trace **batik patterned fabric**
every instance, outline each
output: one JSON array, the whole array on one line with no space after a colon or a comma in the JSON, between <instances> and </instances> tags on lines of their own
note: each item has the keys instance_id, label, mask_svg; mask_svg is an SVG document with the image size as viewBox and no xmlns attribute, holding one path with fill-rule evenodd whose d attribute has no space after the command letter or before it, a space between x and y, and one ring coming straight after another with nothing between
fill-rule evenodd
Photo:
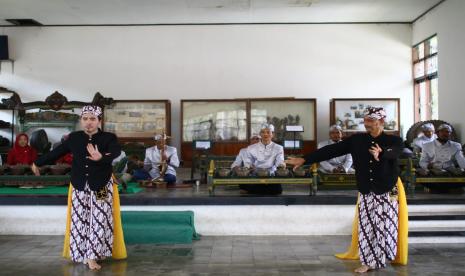
<instances>
[{"instance_id":1,"label":"batik patterned fabric","mask_svg":"<svg viewBox=\"0 0 465 276\"><path fill-rule=\"evenodd\" d=\"M81 115L82 117L85 114L91 114L97 117L100 117L102 114L103 113L101 107L94 105L87 105L82 108Z\"/></svg>"},{"instance_id":2,"label":"batik patterned fabric","mask_svg":"<svg viewBox=\"0 0 465 276\"><path fill-rule=\"evenodd\" d=\"M380 107L369 107L364 110L364 116L373 119L378 120L385 119L386 117L386 112L384 108Z\"/></svg>"},{"instance_id":3,"label":"batik patterned fabric","mask_svg":"<svg viewBox=\"0 0 465 276\"><path fill-rule=\"evenodd\" d=\"M112 256L113 238L113 218L112 214L113 194L113 180L109 179L108 184L98 191L91 191L86 183L84 191L80 191L73 188L72 195L71 228L70 226L70 251L72 261L77 262L82 262L87 259L92 259L97 260Z\"/></svg>"},{"instance_id":4,"label":"batik patterned fabric","mask_svg":"<svg viewBox=\"0 0 465 276\"><path fill-rule=\"evenodd\" d=\"M360 259L361 263L373 269L382 268L386 266L386 262L394 260L397 250L398 226L398 203L397 198L391 197L389 192L378 195L372 192L368 194L361 194L358 210L359 214L358 231L358 235L359 239L358 243Z\"/></svg>"}]
</instances>

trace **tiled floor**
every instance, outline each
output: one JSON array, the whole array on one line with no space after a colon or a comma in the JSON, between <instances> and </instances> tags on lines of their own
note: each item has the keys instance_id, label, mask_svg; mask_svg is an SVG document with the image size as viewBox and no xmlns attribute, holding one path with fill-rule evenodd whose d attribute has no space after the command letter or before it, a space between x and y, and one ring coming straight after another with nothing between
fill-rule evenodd
<instances>
[{"instance_id":1,"label":"tiled floor","mask_svg":"<svg viewBox=\"0 0 465 276\"><path fill-rule=\"evenodd\" d=\"M352 270L358 266L358 261L344 261L334 258L333 254L344 250L349 242L349 236L316 236L224 237L204 237L190 245L159 246L155 245L128 245L128 259L123 261L104 261L102 270L98 272L89 271L83 264L73 264L61 258L62 237L52 236L0 236L0 275L115 275L238 275L242 276L255 275L353 275ZM461 244L411 244L410 249L409 266L389 266L384 270L368 274L370 275L465 275L465 246Z\"/></svg>"}]
</instances>

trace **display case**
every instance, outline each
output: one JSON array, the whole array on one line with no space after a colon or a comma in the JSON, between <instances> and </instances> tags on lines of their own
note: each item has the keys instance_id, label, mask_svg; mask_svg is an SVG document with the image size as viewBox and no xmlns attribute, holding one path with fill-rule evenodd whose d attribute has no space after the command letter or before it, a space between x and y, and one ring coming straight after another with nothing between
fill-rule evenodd
<instances>
[{"instance_id":1,"label":"display case","mask_svg":"<svg viewBox=\"0 0 465 276\"><path fill-rule=\"evenodd\" d=\"M303 143L298 149L299 153L306 153L312 151L316 146L316 99L276 98L242 99L181 100L181 109L182 143L181 152L182 158L188 166L198 150L193 149L193 141L204 140L212 141L212 147L207 152L202 152L202 155L235 156L241 148L248 146L249 136L259 134L261 126L265 123L272 123L275 127L275 134L274 141L282 145L285 140L297 140ZM292 132L286 131L286 126L303 126L303 132Z\"/></svg>"},{"instance_id":2,"label":"display case","mask_svg":"<svg viewBox=\"0 0 465 276\"><path fill-rule=\"evenodd\" d=\"M207 101L201 101L183 100L181 104L182 106L182 142L191 142L195 140L210 140L214 142L229 141L247 141L247 101L225 101L221 100Z\"/></svg>"},{"instance_id":3,"label":"display case","mask_svg":"<svg viewBox=\"0 0 465 276\"><path fill-rule=\"evenodd\" d=\"M342 127L343 130L346 135L350 135L354 133L365 131L364 124L364 110L368 107L374 106L377 107L383 107L386 111L386 116L384 130L393 134L399 135L400 131L400 98L348 98L346 99L332 99L331 104L331 111L330 120L331 124L336 124Z\"/></svg>"},{"instance_id":4,"label":"display case","mask_svg":"<svg viewBox=\"0 0 465 276\"><path fill-rule=\"evenodd\" d=\"M105 106L104 119L103 127L105 131L115 133L121 141L152 141L155 133L161 133L165 132L169 136L171 132L170 118L171 114L170 100L117 100L111 105Z\"/></svg>"},{"instance_id":5,"label":"display case","mask_svg":"<svg viewBox=\"0 0 465 276\"><path fill-rule=\"evenodd\" d=\"M315 119L316 115L316 101L312 99L250 99L250 117L251 134L259 134L261 126L265 123L271 123L275 127L274 140L277 142L281 143L285 140L291 140L295 138L296 140L309 141L315 140L316 123ZM297 133L286 131L286 126L303 126L303 131Z\"/></svg>"},{"instance_id":6,"label":"display case","mask_svg":"<svg viewBox=\"0 0 465 276\"><path fill-rule=\"evenodd\" d=\"M193 160L194 165L202 163L197 160L210 154L223 155L234 155L243 147L247 146L248 134L248 100L226 100L212 99L210 100L181 100L181 155L185 165L190 166ZM204 150L194 149L194 141L203 141L211 141L211 148Z\"/></svg>"}]
</instances>

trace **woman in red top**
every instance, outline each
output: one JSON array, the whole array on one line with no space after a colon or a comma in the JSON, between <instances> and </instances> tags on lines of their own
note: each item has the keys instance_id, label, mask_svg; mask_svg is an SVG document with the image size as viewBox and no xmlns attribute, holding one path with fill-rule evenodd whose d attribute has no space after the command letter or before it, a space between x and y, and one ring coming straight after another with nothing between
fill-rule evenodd
<instances>
[{"instance_id":1,"label":"woman in red top","mask_svg":"<svg viewBox=\"0 0 465 276\"><path fill-rule=\"evenodd\" d=\"M15 144L13 148L8 152L7 161L7 165L26 164L31 165L37 158L37 151L28 145L29 137L25 133L21 133L16 136Z\"/></svg>"}]
</instances>

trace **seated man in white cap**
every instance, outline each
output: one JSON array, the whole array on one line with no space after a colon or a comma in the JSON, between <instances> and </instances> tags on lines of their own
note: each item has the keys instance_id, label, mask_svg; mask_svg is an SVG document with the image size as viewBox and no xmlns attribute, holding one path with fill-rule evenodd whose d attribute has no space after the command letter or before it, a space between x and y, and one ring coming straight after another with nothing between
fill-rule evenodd
<instances>
[{"instance_id":1,"label":"seated man in white cap","mask_svg":"<svg viewBox=\"0 0 465 276\"><path fill-rule=\"evenodd\" d=\"M354 169L352 168L353 160L351 154L348 154L340 156L324 161L322 161L318 164L320 165L319 170L324 173L355 173ZM329 135L330 139L319 143L317 148L319 149L325 146L337 143L342 141L342 128L337 125L332 125L329 130Z\"/></svg>"},{"instance_id":2,"label":"seated man in white cap","mask_svg":"<svg viewBox=\"0 0 465 276\"><path fill-rule=\"evenodd\" d=\"M421 168L417 170L419 174L425 176L430 172L434 175L445 175L449 173L455 176L461 175L465 167L465 159L463 154L461 145L459 143L449 140L452 132L452 127L446 123L439 126L437 134L438 138L431 142L423 144L421 156L419 164ZM454 164L457 163L458 167Z\"/></svg>"},{"instance_id":3,"label":"seated man in white cap","mask_svg":"<svg viewBox=\"0 0 465 276\"><path fill-rule=\"evenodd\" d=\"M421 135L413 140L412 146L414 153L419 153L423 150L422 149L423 144L434 141L437 137L437 135L433 132L435 132L435 128L433 124L431 123L426 123L421 126L422 131L422 135Z\"/></svg>"},{"instance_id":4,"label":"seated man in white cap","mask_svg":"<svg viewBox=\"0 0 465 276\"><path fill-rule=\"evenodd\" d=\"M162 173L164 173L163 180L165 182L168 184L172 184L176 183L176 172L175 168L179 167L179 161L176 148L166 145L166 140L168 137L164 134L162 135L158 134L154 136L154 140L156 141L156 145L147 149L146 150L144 164L144 168L149 174L152 179L160 179ZM166 171L160 171L165 163L166 167Z\"/></svg>"},{"instance_id":5,"label":"seated man in white cap","mask_svg":"<svg viewBox=\"0 0 465 276\"><path fill-rule=\"evenodd\" d=\"M244 160L247 159L247 147L245 148L240 149L239 153L236 157L235 161L232 163L231 168L233 170L238 169L236 168L243 167L244 165ZM257 143L260 142L261 137L257 134L250 136L250 144L248 145L252 145Z\"/></svg>"},{"instance_id":6,"label":"seated man in white cap","mask_svg":"<svg viewBox=\"0 0 465 276\"><path fill-rule=\"evenodd\" d=\"M273 175L277 168L281 166L285 166L284 159L284 150L282 146L277 144L272 141L274 129L274 126L270 124L264 124L261 128L260 133L261 141L252 145L247 148L247 155L244 161L244 166L247 167L259 169L265 169L269 171L270 175ZM260 194L272 194L274 195L282 193L282 188L280 184L274 184L270 185L244 185L244 190L249 193Z\"/></svg>"}]
</instances>

